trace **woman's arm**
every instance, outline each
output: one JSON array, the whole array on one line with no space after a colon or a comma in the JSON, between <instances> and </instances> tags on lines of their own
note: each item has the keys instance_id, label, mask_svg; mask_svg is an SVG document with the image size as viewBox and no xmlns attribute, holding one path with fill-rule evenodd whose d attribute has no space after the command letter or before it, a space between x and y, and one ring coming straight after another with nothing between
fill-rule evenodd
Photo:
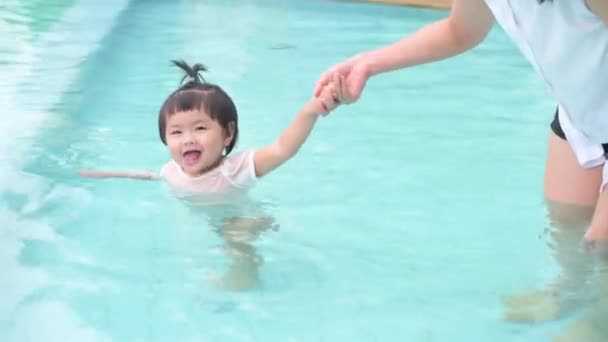
<instances>
[{"instance_id":1,"label":"woman's arm","mask_svg":"<svg viewBox=\"0 0 608 342\"><path fill-rule=\"evenodd\" d=\"M344 103L352 103L359 98L367 81L371 76L381 73L447 58L469 50L484 40L494 23L494 16L483 0L453 0L451 13L449 17L426 26L411 35L392 44L375 50L361 53L347 60L332 67L323 73L316 84L314 92L315 96L319 95L324 86L330 83L332 75L336 73L344 76Z\"/></svg>"},{"instance_id":2,"label":"woman's arm","mask_svg":"<svg viewBox=\"0 0 608 342\"><path fill-rule=\"evenodd\" d=\"M494 17L484 0L453 0L451 12L449 17L424 27L413 34L393 44L368 53L364 57L369 65L371 75L402 68L435 61L447 58L464 52L471 49L484 40L494 24Z\"/></svg>"}]
</instances>

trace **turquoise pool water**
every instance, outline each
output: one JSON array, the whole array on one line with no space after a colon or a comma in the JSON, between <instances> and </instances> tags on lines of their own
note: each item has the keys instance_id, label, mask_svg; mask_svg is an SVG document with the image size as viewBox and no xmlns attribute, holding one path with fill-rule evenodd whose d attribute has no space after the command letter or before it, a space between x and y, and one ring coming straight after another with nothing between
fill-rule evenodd
<instances>
[{"instance_id":1,"label":"turquoise pool water","mask_svg":"<svg viewBox=\"0 0 608 342\"><path fill-rule=\"evenodd\" d=\"M218 291L212 280L225 274L229 259L221 249L223 242L201 214L172 197L160 184L122 180L98 181L81 179L74 174L78 168L156 170L170 157L157 136L156 115L163 98L178 85L179 74L169 66L169 59L180 58L209 65L208 80L221 84L235 99L241 115L240 149L263 146L275 138L309 97L318 75L329 65L357 52L385 44L447 14L443 11L305 0L255 2L243 0L193 1L52 1L48 2L7 0L0 5L0 101L3 106L0 175L0 341L538 341L548 339L564 322L517 326L501 320L503 295L541 288L556 275L557 268L543 234L546 222L542 199L542 176L547 128L554 106L542 83L498 28L481 47L456 59L380 76L369 82L364 99L323 119L297 157L259 184L251 196L280 229L262 234L252 245L263 260L257 287L249 292Z\"/></svg>"}]
</instances>

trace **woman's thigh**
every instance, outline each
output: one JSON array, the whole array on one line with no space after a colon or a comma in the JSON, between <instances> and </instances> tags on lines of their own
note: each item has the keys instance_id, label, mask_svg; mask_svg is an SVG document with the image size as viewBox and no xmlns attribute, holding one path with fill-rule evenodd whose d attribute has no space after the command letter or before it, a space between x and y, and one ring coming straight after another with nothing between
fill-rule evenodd
<instances>
[{"instance_id":1,"label":"woman's thigh","mask_svg":"<svg viewBox=\"0 0 608 342\"><path fill-rule=\"evenodd\" d=\"M587 221L591 219L592 210L596 204L602 179L602 166L589 169L582 168L579 164L573 151L567 141L559 137L552 131L549 138L545 173L544 194L549 206L549 211L553 219L563 223L577 223L576 221L583 220Z\"/></svg>"}]
</instances>

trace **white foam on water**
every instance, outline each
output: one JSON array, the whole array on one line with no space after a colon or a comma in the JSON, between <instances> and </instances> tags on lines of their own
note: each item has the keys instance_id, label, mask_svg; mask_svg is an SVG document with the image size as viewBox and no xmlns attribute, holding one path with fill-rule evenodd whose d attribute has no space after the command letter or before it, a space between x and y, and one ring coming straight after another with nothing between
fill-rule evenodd
<instances>
[{"instance_id":1,"label":"white foam on water","mask_svg":"<svg viewBox=\"0 0 608 342\"><path fill-rule=\"evenodd\" d=\"M72 310L63 303L57 301L45 300L36 303L21 311L15 318L15 329L9 337L11 341L46 341L51 342L76 341L99 342L111 341L112 339L101 332L90 327L80 318L74 314Z\"/></svg>"},{"instance_id":2,"label":"white foam on water","mask_svg":"<svg viewBox=\"0 0 608 342\"><path fill-rule=\"evenodd\" d=\"M48 341L105 341L107 337L84 324L67 305L57 302L38 302L25 306L18 305L30 293L49 284L52 280L44 271L24 267L18 262L25 238L59 243L52 227L44 221L23 219L22 214L36 210L45 201L67 196L85 200L88 196L81 190L69 188L63 185L51 187L42 178L25 174L21 170L40 130L53 119L50 110L60 99L77 77L84 62L98 47L103 37L110 32L120 13L127 7L129 0L112 0L100 1L80 0L66 10L61 18L35 39L25 23L32 18L19 18L19 9L10 15L10 21L0 20L0 48L6 47L10 55L9 63L0 64L0 97L4 118L0 123L0 193L15 195L26 199L22 209L15 209L6 202L0 203L0 295L0 323L8 323L9 331L0 331L0 340L7 341L41 340ZM4 8L16 8L21 5L16 1L6 2Z\"/></svg>"}]
</instances>

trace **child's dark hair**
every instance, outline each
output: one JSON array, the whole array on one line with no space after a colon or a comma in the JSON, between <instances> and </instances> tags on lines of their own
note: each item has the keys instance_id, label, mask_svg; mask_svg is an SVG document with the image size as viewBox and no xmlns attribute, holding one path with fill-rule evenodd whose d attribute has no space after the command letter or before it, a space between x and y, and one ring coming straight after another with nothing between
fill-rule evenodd
<instances>
[{"instance_id":1,"label":"child's dark hair","mask_svg":"<svg viewBox=\"0 0 608 342\"><path fill-rule=\"evenodd\" d=\"M158 121L160 139L166 146L166 126L167 118L178 112L197 110L203 110L226 131L228 131L230 122L234 122L234 135L232 140L229 145L225 147L225 155L228 155L233 149L236 143L238 135L238 116L235 104L225 91L217 85L206 82L200 73L208 70L203 64L195 64L191 66L182 60L173 60L172 64L183 70L185 74L181 81L182 83L187 78L191 78L188 82L184 84L168 96L160 109Z\"/></svg>"},{"instance_id":2,"label":"child's dark hair","mask_svg":"<svg viewBox=\"0 0 608 342\"><path fill-rule=\"evenodd\" d=\"M538 0L538 3L541 4L545 2L547 0ZM553 0L548 0L549 2L553 2Z\"/></svg>"}]
</instances>

